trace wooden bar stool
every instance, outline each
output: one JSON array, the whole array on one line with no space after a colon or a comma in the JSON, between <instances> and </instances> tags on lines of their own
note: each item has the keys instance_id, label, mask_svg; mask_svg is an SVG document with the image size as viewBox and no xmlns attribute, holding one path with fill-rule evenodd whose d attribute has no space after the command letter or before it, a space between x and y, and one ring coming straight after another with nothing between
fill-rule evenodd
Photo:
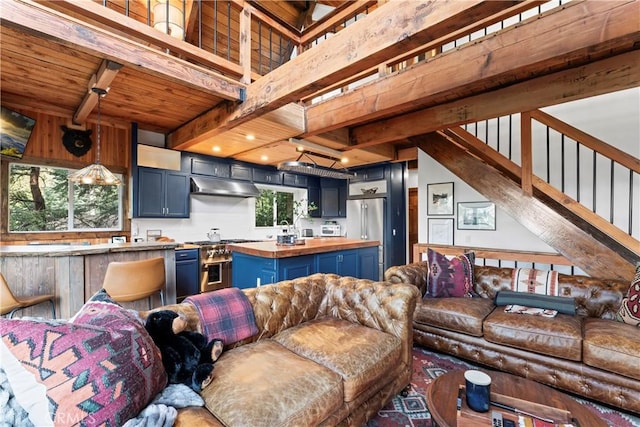
<instances>
[{"instance_id":1,"label":"wooden bar stool","mask_svg":"<svg viewBox=\"0 0 640 427\"><path fill-rule=\"evenodd\" d=\"M135 261L113 262L108 264L107 269L103 283L103 287L112 298L118 302L128 302L148 298L149 300L149 309L152 309L151 296L159 292L162 305L165 305L164 293L165 283L165 266L163 257Z\"/></svg>"},{"instance_id":2,"label":"wooden bar stool","mask_svg":"<svg viewBox=\"0 0 640 427\"><path fill-rule=\"evenodd\" d=\"M12 318L16 311L36 305L47 301L51 304L52 314L52 318L56 319L55 306L55 295L48 294L25 298L18 298L14 296L4 276L0 272L0 315L4 315L8 313L8 318Z\"/></svg>"}]
</instances>

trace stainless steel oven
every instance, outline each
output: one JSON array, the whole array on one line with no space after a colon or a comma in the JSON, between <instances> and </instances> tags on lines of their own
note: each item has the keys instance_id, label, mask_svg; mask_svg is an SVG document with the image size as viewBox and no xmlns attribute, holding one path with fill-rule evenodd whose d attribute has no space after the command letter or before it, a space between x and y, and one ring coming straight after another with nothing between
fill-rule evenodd
<instances>
[{"instance_id":1,"label":"stainless steel oven","mask_svg":"<svg viewBox=\"0 0 640 427\"><path fill-rule=\"evenodd\" d=\"M232 240L222 240L218 242L207 241L187 242L200 246L200 256L201 264L200 269L201 273L200 280L200 293L208 292L230 287L232 286L232 254L227 248L227 244L231 243L248 242L251 240L245 240L236 239Z\"/></svg>"}]
</instances>

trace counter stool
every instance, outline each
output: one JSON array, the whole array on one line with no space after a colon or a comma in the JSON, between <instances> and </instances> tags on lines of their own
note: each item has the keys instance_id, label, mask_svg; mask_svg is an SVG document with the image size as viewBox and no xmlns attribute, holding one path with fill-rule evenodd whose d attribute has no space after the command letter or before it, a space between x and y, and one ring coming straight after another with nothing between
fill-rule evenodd
<instances>
[{"instance_id":1,"label":"counter stool","mask_svg":"<svg viewBox=\"0 0 640 427\"><path fill-rule=\"evenodd\" d=\"M149 302L149 309L152 308L151 296L159 292L160 294L162 305L165 305L164 293L165 283L165 265L163 257L142 260L118 262L109 262L103 283L103 287L112 298L118 302L128 302L148 298Z\"/></svg>"},{"instance_id":2,"label":"counter stool","mask_svg":"<svg viewBox=\"0 0 640 427\"><path fill-rule=\"evenodd\" d=\"M15 297L2 273L0 273L0 315L4 315L8 313L8 318L12 318L16 311L36 305L47 301L51 304L52 314L52 318L56 319L55 306L55 295L48 294L25 298L19 298Z\"/></svg>"}]
</instances>

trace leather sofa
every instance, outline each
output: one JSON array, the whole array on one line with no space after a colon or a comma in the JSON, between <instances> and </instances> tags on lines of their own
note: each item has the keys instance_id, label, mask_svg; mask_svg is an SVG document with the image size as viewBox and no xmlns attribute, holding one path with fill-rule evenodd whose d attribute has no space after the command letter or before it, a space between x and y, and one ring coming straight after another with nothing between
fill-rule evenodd
<instances>
[{"instance_id":1,"label":"leather sofa","mask_svg":"<svg viewBox=\"0 0 640 427\"><path fill-rule=\"evenodd\" d=\"M225 349L215 365L213 381L201 392L206 407L180 409L175 426L333 426L362 425L410 383L412 360L412 316L419 294L414 286L391 286L386 283L327 274L316 274L306 277L243 290L252 305L259 333ZM177 304L158 308L175 310L185 317L191 330L201 331L197 313L190 304Z\"/></svg>"},{"instance_id":2,"label":"leather sofa","mask_svg":"<svg viewBox=\"0 0 640 427\"><path fill-rule=\"evenodd\" d=\"M474 266L474 291L480 296L472 298L421 298L413 315L414 343L439 352L445 353L498 370L517 375L628 411L640 413L640 328L614 320L622 299L627 293L630 283L622 281L597 279L585 276L558 274L559 295L575 298L576 315L560 314L552 318L506 313L503 307L496 307L493 300L499 290L510 290L513 269L504 267ZM390 267L385 273L384 280L398 284L413 284L424 296L427 289L428 262L422 261L406 265Z\"/></svg>"}]
</instances>

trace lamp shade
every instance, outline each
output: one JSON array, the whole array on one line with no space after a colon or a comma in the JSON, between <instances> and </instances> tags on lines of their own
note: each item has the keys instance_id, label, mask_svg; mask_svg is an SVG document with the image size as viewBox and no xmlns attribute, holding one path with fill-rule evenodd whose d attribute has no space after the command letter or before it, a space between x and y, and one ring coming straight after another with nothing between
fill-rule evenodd
<instances>
[{"instance_id":1,"label":"lamp shade","mask_svg":"<svg viewBox=\"0 0 640 427\"><path fill-rule=\"evenodd\" d=\"M184 23L183 0L159 0L153 8L154 20L153 28L166 33L178 39L183 40L184 34Z\"/></svg>"},{"instance_id":2,"label":"lamp shade","mask_svg":"<svg viewBox=\"0 0 640 427\"><path fill-rule=\"evenodd\" d=\"M103 165L95 163L84 168L69 174L68 179L72 182L91 185L120 185L121 181Z\"/></svg>"}]
</instances>

